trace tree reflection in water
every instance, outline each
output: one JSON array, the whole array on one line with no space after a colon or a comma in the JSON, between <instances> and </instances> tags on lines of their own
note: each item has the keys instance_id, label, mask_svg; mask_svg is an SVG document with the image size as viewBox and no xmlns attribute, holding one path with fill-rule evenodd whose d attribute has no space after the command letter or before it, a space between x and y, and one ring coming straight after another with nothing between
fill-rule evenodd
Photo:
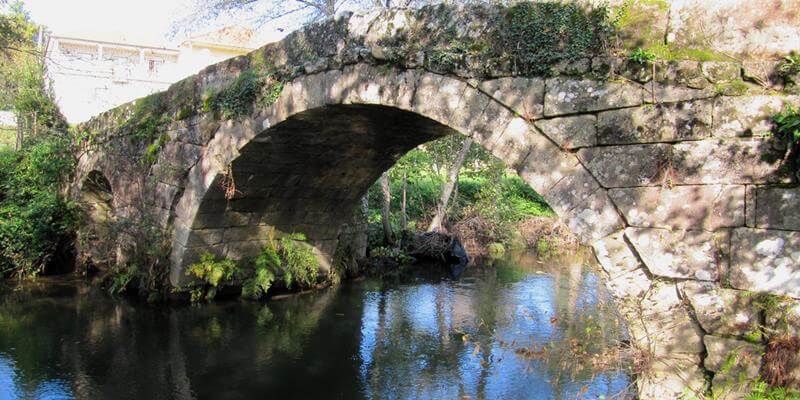
<instances>
[{"instance_id":1,"label":"tree reflection in water","mask_svg":"<svg viewBox=\"0 0 800 400\"><path fill-rule=\"evenodd\" d=\"M0 293L0 400L23 398L52 399L134 399L259 398L271 395L282 398L378 398L382 399L455 398L490 399L508 398L561 399L609 397L625 389L630 381L621 366L593 370L590 355L604 353L624 337L624 331L601 288L601 282L578 260L552 260L545 262L523 255L495 262L494 266L474 266L460 280L408 278L367 279L333 289L266 303L230 301L200 306L152 306L109 297L79 281L44 280Z\"/></svg>"}]
</instances>

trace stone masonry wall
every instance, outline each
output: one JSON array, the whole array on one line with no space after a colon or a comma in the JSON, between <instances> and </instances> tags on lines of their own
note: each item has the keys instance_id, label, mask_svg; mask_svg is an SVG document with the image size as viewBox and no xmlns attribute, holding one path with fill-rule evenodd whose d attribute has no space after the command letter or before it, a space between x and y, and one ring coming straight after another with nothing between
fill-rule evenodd
<instances>
[{"instance_id":1,"label":"stone masonry wall","mask_svg":"<svg viewBox=\"0 0 800 400\"><path fill-rule=\"evenodd\" d=\"M675 398L686 391L702 393L709 389L735 399L761 371L765 345L775 338L796 335L800 325L800 193L795 172L786 167L786 146L770 135L772 115L800 99L781 91L779 83L749 81L747 67L734 63L681 61L643 65L602 54L555 65L547 77L520 76L511 64L476 64L467 58L444 67L424 49L410 53L398 37L419 25L464 27L456 36L481 31L493 9L455 9L445 14L426 11L392 11L381 14L347 16L310 27L246 56L213 66L169 89L165 142L152 163L142 162L148 146L126 135L124 120L132 115L135 103L104 113L80 128L95 134L85 143L73 192L79 194L86 175L98 171L110 181L117 217L152 221L171 239L171 283L184 283L183 270L205 251L237 260L258 252L268 229L307 234L327 269L343 237L352 235L352 216L367 188L406 151L435 138L457 132L468 135L503 160L544 197L582 242L592 247L606 275L606 283L628 323L632 343L647 362L637 377L640 398ZM275 102L254 101L251 113L224 121L202 109L204 94L225 88L245 71L260 68L266 63L280 70L286 85ZM232 197L224 188L237 185Z\"/></svg>"}]
</instances>

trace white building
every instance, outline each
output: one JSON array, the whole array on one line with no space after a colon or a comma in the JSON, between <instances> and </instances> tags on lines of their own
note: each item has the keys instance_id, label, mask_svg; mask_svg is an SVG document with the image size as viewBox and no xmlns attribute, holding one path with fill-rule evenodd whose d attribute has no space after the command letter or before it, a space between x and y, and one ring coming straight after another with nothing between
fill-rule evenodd
<instances>
[{"instance_id":1,"label":"white building","mask_svg":"<svg viewBox=\"0 0 800 400\"><path fill-rule=\"evenodd\" d=\"M104 39L53 35L49 37L46 54L46 61L56 100L62 112L70 123L82 122L101 112L130 101L167 88L173 83L200 70L206 66L234 56L245 54L253 50L249 43L252 37L252 30L237 28L226 28L188 39L175 49L151 44L129 42L124 39Z\"/></svg>"}]
</instances>

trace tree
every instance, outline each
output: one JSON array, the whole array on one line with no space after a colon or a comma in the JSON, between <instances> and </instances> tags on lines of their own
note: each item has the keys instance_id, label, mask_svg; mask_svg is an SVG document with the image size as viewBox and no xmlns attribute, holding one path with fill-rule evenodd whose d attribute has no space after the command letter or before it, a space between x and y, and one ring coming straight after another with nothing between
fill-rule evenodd
<instances>
[{"instance_id":1,"label":"tree","mask_svg":"<svg viewBox=\"0 0 800 400\"><path fill-rule=\"evenodd\" d=\"M394 239L390 219L391 197L391 192L388 171L381 174L380 180L382 195L381 220L383 225L384 237L385 242L389 245L394 245Z\"/></svg>"},{"instance_id":2,"label":"tree","mask_svg":"<svg viewBox=\"0 0 800 400\"><path fill-rule=\"evenodd\" d=\"M221 16L234 17L254 26L259 26L286 17L291 17L301 24L333 17L337 12L345 10L357 11L370 9L376 7L383 9L415 7L436 2L432 0L194 0L194 5L190 7L190 12L187 16L176 21L173 27L173 33L190 31L205 25Z\"/></svg>"},{"instance_id":3,"label":"tree","mask_svg":"<svg viewBox=\"0 0 800 400\"><path fill-rule=\"evenodd\" d=\"M428 228L428 231L436 231L441 230L449 200L457 182L459 172L464 162L472 144L472 138L466 137L463 141L461 149L449 169L448 175L442 190L441 196L437 205L435 214Z\"/></svg>"}]
</instances>

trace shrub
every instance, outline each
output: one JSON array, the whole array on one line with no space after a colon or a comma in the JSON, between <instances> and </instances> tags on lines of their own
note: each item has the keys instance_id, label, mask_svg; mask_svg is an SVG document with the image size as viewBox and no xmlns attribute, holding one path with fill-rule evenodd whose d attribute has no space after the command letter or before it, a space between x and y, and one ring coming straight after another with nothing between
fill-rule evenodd
<instances>
[{"instance_id":1,"label":"shrub","mask_svg":"<svg viewBox=\"0 0 800 400\"><path fill-rule=\"evenodd\" d=\"M0 152L0 256L0 272L3 276L32 277L44 272L58 250L71 240L77 220L76 208L60 195L61 184L73 172L75 161L71 154L69 141L66 137L48 136L27 146L18 152L8 151Z\"/></svg>"},{"instance_id":2,"label":"shrub","mask_svg":"<svg viewBox=\"0 0 800 400\"><path fill-rule=\"evenodd\" d=\"M791 105L788 105L785 110L773 117L776 126L774 132L775 136L788 144L788 150L786 156L786 161L792 170L796 175L800 170L800 111Z\"/></svg>"},{"instance_id":3,"label":"shrub","mask_svg":"<svg viewBox=\"0 0 800 400\"><path fill-rule=\"evenodd\" d=\"M188 285L192 302L209 301L213 299L216 295L219 283L232 280L238 269L236 263L231 260L217 260L213 254L207 252L202 254L199 262L191 265L187 269L186 274L196 279Z\"/></svg>"},{"instance_id":4,"label":"shrub","mask_svg":"<svg viewBox=\"0 0 800 400\"><path fill-rule=\"evenodd\" d=\"M631 52L628 56L628 60L641 64L648 64L656 60L656 55L652 52L641 48L637 48L637 49Z\"/></svg>"},{"instance_id":5,"label":"shrub","mask_svg":"<svg viewBox=\"0 0 800 400\"><path fill-rule=\"evenodd\" d=\"M599 7L587 10L575 3L543 2L521 2L509 7L498 24L498 38L500 46L521 73L535 75L546 75L550 73L550 67L563 61L572 61L602 53L613 31L607 8Z\"/></svg>"},{"instance_id":6,"label":"shrub","mask_svg":"<svg viewBox=\"0 0 800 400\"><path fill-rule=\"evenodd\" d=\"M311 246L305 243L306 237L302 234L295 234L287 235L278 239L273 229L268 235L268 240L260 255L253 259L250 266L251 270L248 278L244 281L242 295L254 299L264 296L277 278L282 278L286 287L290 288L294 285L300 288L310 288L317 282L319 266Z\"/></svg>"}]
</instances>

